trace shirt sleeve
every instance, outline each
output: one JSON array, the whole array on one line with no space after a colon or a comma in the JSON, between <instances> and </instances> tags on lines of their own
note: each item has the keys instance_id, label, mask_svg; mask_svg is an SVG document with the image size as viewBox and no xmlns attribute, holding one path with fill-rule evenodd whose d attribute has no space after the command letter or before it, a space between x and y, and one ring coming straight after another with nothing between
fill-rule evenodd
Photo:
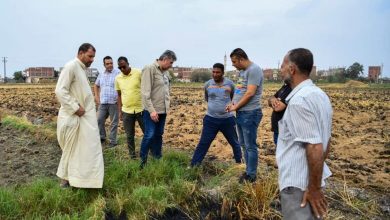
<instances>
[{"instance_id":1,"label":"shirt sleeve","mask_svg":"<svg viewBox=\"0 0 390 220\"><path fill-rule=\"evenodd\" d=\"M151 96L153 80L153 70L148 66L147 66L142 70L141 81L141 91L142 99L144 106L149 113L155 112L155 109L151 100Z\"/></svg>"},{"instance_id":2,"label":"shirt sleeve","mask_svg":"<svg viewBox=\"0 0 390 220\"><path fill-rule=\"evenodd\" d=\"M205 96L205 101L208 102L208 91L207 90L209 86L209 81L207 81L204 86L204 96L205 94L204 98Z\"/></svg>"},{"instance_id":3,"label":"shirt sleeve","mask_svg":"<svg viewBox=\"0 0 390 220\"><path fill-rule=\"evenodd\" d=\"M66 66L62 71L57 82L56 88L55 91L56 96L59 101L61 105L65 110L67 112L70 114L74 114L79 108L79 104L76 98L72 96L71 97L70 90L71 84L73 81L75 77L74 73L72 70L71 66Z\"/></svg>"},{"instance_id":4,"label":"shirt sleeve","mask_svg":"<svg viewBox=\"0 0 390 220\"><path fill-rule=\"evenodd\" d=\"M294 138L294 141L298 142L314 144L322 143L322 140L319 126L319 122L318 122L314 112L306 105L293 103L288 106L289 110L289 118L290 120L288 124L291 125L289 129L292 134Z\"/></svg>"},{"instance_id":5,"label":"shirt sleeve","mask_svg":"<svg viewBox=\"0 0 390 220\"><path fill-rule=\"evenodd\" d=\"M288 85L284 85L279 93L281 94L279 95L281 99L282 102L287 105L286 100L287 96L289 95L292 90L290 86Z\"/></svg>"},{"instance_id":6,"label":"shirt sleeve","mask_svg":"<svg viewBox=\"0 0 390 220\"><path fill-rule=\"evenodd\" d=\"M230 84L231 88L230 99L232 100L234 95L235 89L235 84L233 82L229 82L232 84Z\"/></svg>"},{"instance_id":7,"label":"shirt sleeve","mask_svg":"<svg viewBox=\"0 0 390 220\"><path fill-rule=\"evenodd\" d=\"M118 76L119 76L118 74L115 78L115 82L114 87L116 91L120 91L120 86L118 80Z\"/></svg>"},{"instance_id":8,"label":"shirt sleeve","mask_svg":"<svg viewBox=\"0 0 390 220\"><path fill-rule=\"evenodd\" d=\"M252 68L248 70L248 85L253 85L260 86L263 76L263 74L260 68Z\"/></svg>"},{"instance_id":9,"label":"shirt sleeve","mask_svg":"<svg viewBox=\"0 0 390 220\"><path fill-rule=\"evenodd\" d=\"M102 73L100 73L97 78L95 82L95 85L100 86L101 76Z\"/></svg>"}]
</instances>

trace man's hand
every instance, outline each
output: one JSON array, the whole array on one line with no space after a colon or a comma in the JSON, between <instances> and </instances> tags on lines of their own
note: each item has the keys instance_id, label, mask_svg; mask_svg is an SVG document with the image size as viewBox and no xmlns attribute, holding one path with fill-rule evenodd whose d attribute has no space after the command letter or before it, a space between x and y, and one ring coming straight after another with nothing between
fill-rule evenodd
<instances>
[{"instance_id":1,"label":"man's hand","mask_svg":"<svg viewBox=\"0 0 390 220\"><path fill-rule=\"evenodd\" d=\"M276 99L274 100L273 100L271 104L274 111L277 112L283 111L286 107L287 107L285 103L283 103L280 99Z\"/></svg>"},{"instance_id":2,"label":"man's hand","mask_svg":"<svg viewBox=\"0 0 390 220\"><path fill-rule=\"evenodd\" d=\"M150 113L150 116L152 120L153 121L157 123L159 121L159 117L157 112L153 111L155 112Z\"/></svg>"},{"instance_id":3,"label":"man's hand","mask_svg":"<svg viewBox=\"0 0 390 220\"><path fill-rule=\"evenodd\" d=\"M98 107L100 104L100 98L99 97L95 97L95 102Z\"/></svg>"},{"instance_id":4,"label":"man's hand","mask_svg":"<svg viewBox=\"0 0 390 220\"><path fill-rule=\"evenodd\" d=\"M80 117L84 115L85 113L85 109L81 106L79 106L79 109L73 114L75 114Z\"/></svg>"},{"instance_id":5,"label":"man's hand","mask_svg":"<svg viewBox=\"0 0 390 220\"><path fill-rule=\"evenodd\" d=\"M119 120L122 121L123 119L122 112L123 111L119 110L118 113Z\"/></svg>"},{"instance_id":6,"label":"man's hand","mask_svg":"<svg viewBox=\"0 0 390 220\"><path fill-rule=\"evenodd\" d=\"M231 104L227 105L225 109L227 111L225 112L230 112L238 110L237 109L237 105L236 105L232 102Z\"/></svg>"},{"instance_id":7,"label":"man's hand","mask_svg":"<svg viewBox=\"0 0 390 220\"><path fill-rule=\"evenodd\" d=\"M307 189L304 193L303 199L301 203L301 208L305 207L307 202L309 202L311 206L312 210L314 214L317 218L321 218L325 217L327 212L328 206L328 204L323 193L321 189Z\"/></svg>"}]
</instances>

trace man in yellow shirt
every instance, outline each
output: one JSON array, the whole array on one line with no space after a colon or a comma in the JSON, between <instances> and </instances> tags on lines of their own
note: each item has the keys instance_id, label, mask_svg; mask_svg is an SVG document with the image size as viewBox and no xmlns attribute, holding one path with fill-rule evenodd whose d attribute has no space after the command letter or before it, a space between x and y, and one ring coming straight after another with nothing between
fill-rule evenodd
<instances>
[{"instance_id":1,"label":"man in yellow shirt","mask_svg":"<svg viewBox=\"0 0 390 220\"><path fill-rule=\"evenodd\" d=\"M132 159L136 159L135 148L135 143L134 139L135 131L135 121L139 121L137 122L144 133L144 128L142 116L142 110L143 112L141 97L141 71L137 69L130 67L128 61L126 57L118 57L118 67L121 72L115 79L115 89L118 94L118 109L122 109L119 112L119 117L123 122L127 138L127 142L130 156Z\"/></svg>"}]
</instances>

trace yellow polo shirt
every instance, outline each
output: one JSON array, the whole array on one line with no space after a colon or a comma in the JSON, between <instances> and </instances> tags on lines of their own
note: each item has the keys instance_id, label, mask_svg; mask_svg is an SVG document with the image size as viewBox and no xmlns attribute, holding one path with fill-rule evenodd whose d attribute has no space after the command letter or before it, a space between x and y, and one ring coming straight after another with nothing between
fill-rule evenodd
<instances>
[{"instance_id":1,"label":"yellow polo shirt","mask_svg":"<svg viewBox=\"0 0 390 220\"><path fill-rule=\"evenodd\" d=\"M143 110L142 106L141 91L141 71L132 67L129 75L124 75L122 72L116 76L115 83L115 90L121 92L122 111L129 114L139 113Z\"/></svg>"}]
</instances>

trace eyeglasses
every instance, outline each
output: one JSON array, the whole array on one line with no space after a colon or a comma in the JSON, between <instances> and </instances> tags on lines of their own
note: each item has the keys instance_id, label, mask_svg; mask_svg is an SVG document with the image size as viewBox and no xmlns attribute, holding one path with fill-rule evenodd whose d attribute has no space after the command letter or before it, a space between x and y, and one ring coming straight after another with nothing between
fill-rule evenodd
<instances>
[{"instance_id":1,"label":"eyeglasses","mask_svg":"<svg viewBox=\"0 0 390 220\"><path fill-rule=\"evenodd\" d=\"M118 69L122 70L120 69L126 69L126 66L118 66Z\"/></svg>"}]
</instances>

